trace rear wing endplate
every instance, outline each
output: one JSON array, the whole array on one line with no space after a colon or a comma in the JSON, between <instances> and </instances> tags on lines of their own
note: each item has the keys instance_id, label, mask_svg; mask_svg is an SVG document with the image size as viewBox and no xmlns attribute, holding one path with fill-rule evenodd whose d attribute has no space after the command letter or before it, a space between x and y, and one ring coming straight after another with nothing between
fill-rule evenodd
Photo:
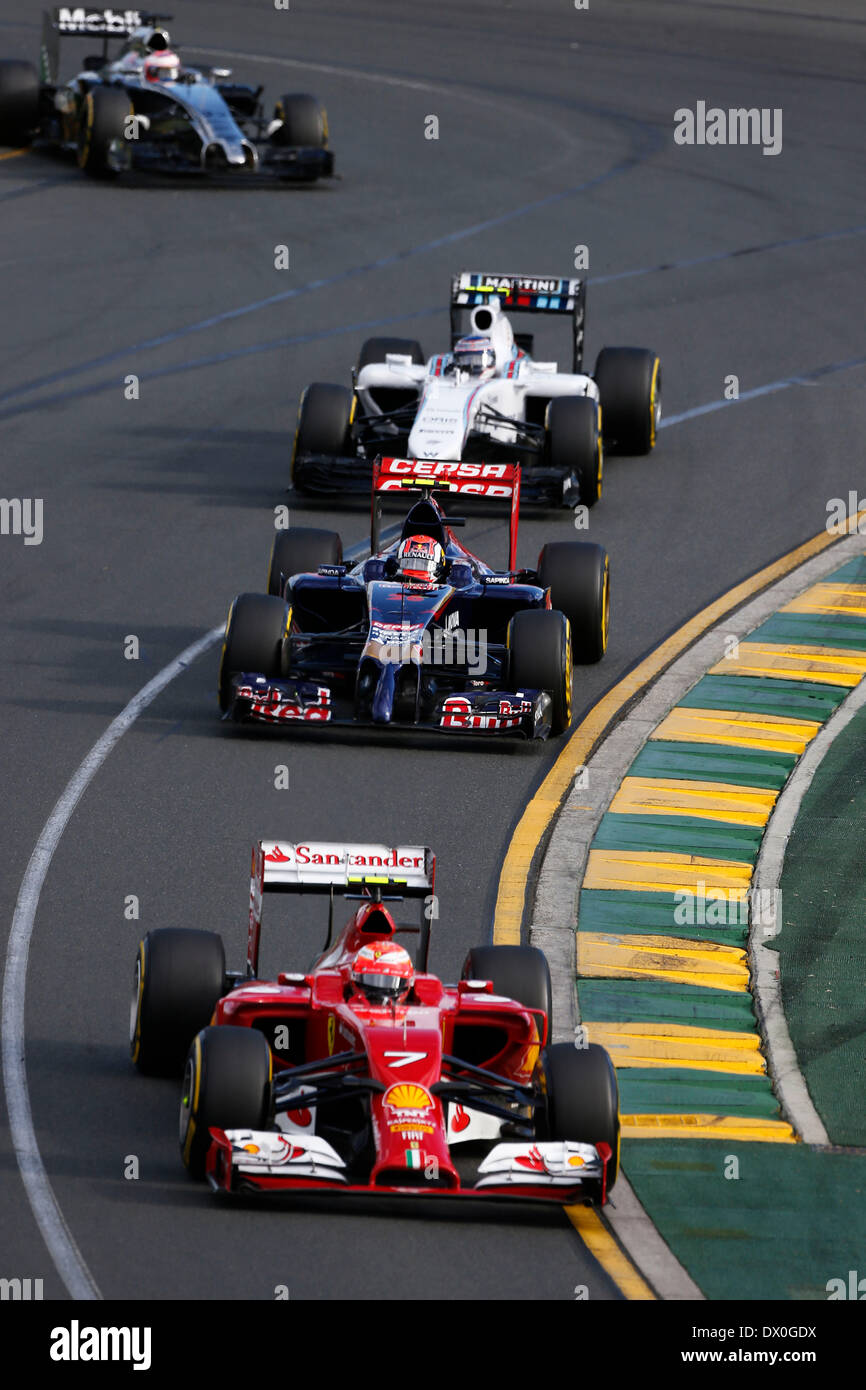
<instances>
[{"instance_id":1,"label":"rear wing endplate","mask_svg":"<svg viewBox=\"0 0 866 1390\"><path fill-rule=\"evenodd\" d=\"M142 27L171 20L172 16L139 9L110 7L94 8L84 5L66 5L42 11L42 34L40 52L40 80L47 85L55 85L58 79L60 37L102 38L102 57L107 60L109 40L126 39Z\"/></svg>"},{"instance_id":2,"label":"rear wing endplate","mask_svg":"<svg viewBox=\"0 0 866 1390\"><path fill-rule=\"evenodd\" d=\"M516 463L499 463L417 460L379 456L373 465L371 524L371 554L376 555L380 548L381 512L379 494L406 491L427 492L444 491L459 495L491 499L510 499L509 552L509 571L515 570L520 500L520 465Z\"/></svg>"},{"instance_id":3,"label":"rear wing endplate","mask_svg":"<svg viewBox=\"0 0 866 1390\"><path fill-rule=\"evenodd\" d=\"M291 843L287 841L263 840L254 845L252 852L247 960L248 973L253 976L257 973L263 897L268 892L327 894L333 898L335 892L354 895L377 891L395 898L426 898L434 892L435 856L430 848L419 846L390 846L379 844L334 842Z\"/></svg>"},{"instance_id":4,"label":"rear wing endplate","mask_svg":"<svg viewBox=\"0 0 866 1390\"><path fill-rule=\"evenodd\" d=\"M503 311L549 314L570 314L573 322L573 372L582 372L585 318L586 281L579 278L544 277L463 272L452 278L451 299L451 324L452 348L461 334L461 313L497 298Z\"/></svg>"}]
</instances>

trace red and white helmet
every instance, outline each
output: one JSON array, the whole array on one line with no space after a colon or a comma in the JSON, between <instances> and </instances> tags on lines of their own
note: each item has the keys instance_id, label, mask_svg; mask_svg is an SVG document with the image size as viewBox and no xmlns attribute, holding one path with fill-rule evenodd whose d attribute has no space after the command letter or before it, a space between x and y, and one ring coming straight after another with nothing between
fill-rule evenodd
<instances>
[{"instance_id":1,"label":"red and white helmet","mask_svg":"<svg viewBox=\"0 0 866 1390\"><path fill-rule=\"evenodd\" d=\"M442 546L429 536L415 535L401 542L397 554L398 572L405 583L433 585L443 576L445 564L445 555Z\"/></svg>"},{"instance_id":2,"label":"red and white helmet","mask_svg":"<svg viewBox=\"0 0 866 1390\"><path fill-rule=\"evenodd\" d=\"M414 971L410 955L401 945L387 941L366 945L356 955L352 968L352 981L371 1003L398 1002L406 997L414 982Z\"/></svg>"},{"instance_id":3,"label":"red and white helmet","mask_svg":"<svg viewBox=\"0 0 866 1390\"><path fill-rule=\"evenodd\" d=\"M178 81L181 70L179 55L167 49L148 54L144 61L143 77L146 82L168 83Z\"/></svg>"}]
</instances>

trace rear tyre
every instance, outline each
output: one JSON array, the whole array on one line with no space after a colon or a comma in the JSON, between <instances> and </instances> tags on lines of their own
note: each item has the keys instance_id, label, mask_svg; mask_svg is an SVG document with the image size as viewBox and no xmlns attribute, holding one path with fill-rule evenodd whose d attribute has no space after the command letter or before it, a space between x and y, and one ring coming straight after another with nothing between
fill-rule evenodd
<instances>
[{"instance_id":1,"label":"rear tyre","mask_svg":"<svg viewBox=\"0 0 866 1390\"><path fill-rule=\"evenodd\" d=\"M274 117L284 122L272 135L273 143L281 146L325 148L328 142L328 128L326 111L314 96L303 94L288 94L281 97L274 108Z\"/></svg>"},{"instance_id":2,"label":"rear tyre","mask_svg":"<svg viewBox=\"0 0 866 1390\"><path fill-rule=\"evenodd\" d=\"M112 142L119 140L126 142L126 123L133 110L128 95L122 88L95 84L85 95L79 116L78 151L78 165L85 173L96 178L114 178L119 171L109 163Z\"/></svg>"},{"instance_id":3,"label":"rear tyre","mask_svg":"<svg viewBox=\"0 0 866 1390\"><path fill-rule=\"evenodd\" d=\"M10 145L21 145L29 143L31 135L38 123L40 83L35 68L28 61L0 60L0 143Z\"/></svg>"},{"instance_id":4,"label":"rear tyre","mask_svg":"<svg viewBox=\"0 0 866 1390\"><path fill-rule=\"evenodd\" d=\"M495 993L515 1001L532 1010L542 1010L548 1019L548 1036L552 1029L552 992L549 966L543 952L536 948L522 945L479 946L469 951L462 973L462 979L492 980Z\"/></svg>"},{"instance_id":5,"label":"rear tyre","mask_svg":"<svg viewBox=\"0 0 866 1390\"><path fill-rule=\"evenodd\" d=\"M288 632L291 620L291 609L283 599L269 595L247 594L238 595L230 608L222 650L219 672L218 687L220 708L225 712L230 702L232 677L241 672L250 672L273 679L282 674L282 643Z\"/></svg>"},{"instance_id":6,"label":"rear tyre","mask_svg":"<svg viewBox=\"0 0 866 1390\"><path fill-rule=\"evenodd\" d=\"M619 453L634 455L648 454L654 448L661 412L661 368L659 358L646 348L603 348L597 359L594 377L600 393L605 446L614 445Z\"/></svg>"},{"instance_id":7,"label":"rear tyre","mask_svg":"<svg viewBox=\"0 0 866 1390\"><path fill-rule=\"evenodd\" d=\"M546 1137L555 1140L596 1144L606 1142L611 1150L607 1179L608 1192L613 1186L618 1173L620 1128L618 1088L615 1071L610 1056L604 1048L593 1043L581 1049L570 1043L558 1043L546 1048L542 1058L546 1094L545 1125Z\"/></svg>"},{"instance_id":8,"label":"rear tyre","mask_svg":"<svg viewBox=\"0 0 866 1390\"><path fill-rule=\"evenodd\" d=\"M206 1159L211 1142L209 1128L261 1130L268 1123L272 1066L270 1047L260 1030L241 1026L205 1027L194 1039L187 1055L180 1103L179 1136L182 1160L191 1176L198 1179L205 1176Z\"/></svg>"},{"instance_id":9,"label":"rear tyre","mask_svg":"<svg viewBox=\"0 0 866 1390\"><path fill-rule=\"evenodd\" d=\"M598 404L592 396L580 397L555 397L550 401L546 414L546 450L548 464L559 472L567 485L573 477L577 482L580 504L590 508L599 500L602 490L603 456L600 415Z\"/></svg>"},{"instance_id":10,"label":"rear tyre","mask_svg":"<svg viewBox=\"0 0 866 1390\"><path fill-rule=\"evenodd\" d=\"M365 366L376 363L381 364L385 363L388 354L397 354L411 357L412 364L423 365L426 359L419 341L390 337L375 337L366 340L362 345L357 362L357 371L360 372Z\"/></svg>"},{"instance_id":11,"label":"rear tyre","mask_svg":"<svg viewBox=\"0 0 866 1390\"><path fill-rule=\"evenodd\" d=\"M538 563L538 582L541 587L550 589L551 607L565 614L570 622L573 659L583 665L598 662L605 653L609 630L609 562L607 552L598 544L568 541L547 543L542 549Z\"/></svg>"},{"instance_id":12,"label":"rear tyre","mask_svg":"<svg viewBox=\"0 0 866 1390\"><path fill-rule=\"evenodd\" d=\"M163 928L148 932L140 943L135 967L130 1015L130 1055L138 1070L149 1075L180 1075L191 1040L199 1030L208 1024L218 1001L226 992L225 958L222 940L216 933L186 928Z\"/></svg>"},{"instance_id":13,"label":"rear tyre","mask_svg":"<svg viewBox=\"0 0 866 1390\"><path fill-rule=\"evenodd\" d=\"M339 457L351 451L351 427L354 411L354 393L341 385L326 383L313 383L305 389L301 397L291 463L291 484L298 492L304 492L304 454L312 454Z\"/></svg>"},{"instance_id":14,"label":"rear tyre","mask_svg":"<svg viewBox=\"0 0 866 1390\"><path fill-rule=\"evenodd\" d=\"M298 574L310 572L315 573L320 565L339 564L342 560L342 543L339 534L325 529L292 527L275 533L269 565L267 587L268 594L283 597L286 579Z\"/></svg>"},{"instance_id":15,"label":"rear tyre","mask_svg":"<svg viewBox=\"0 0 866 1390\"><path fill-rule=\"evenodd\" d=\"M571 723L572 677L572 653L568 619L563 613L545 609L520 611L512 617L508 625L509 681L512 690L532 688L545 690L552 697L551 729L554 736L563 733Z\"/></svg>"}]
</instances>

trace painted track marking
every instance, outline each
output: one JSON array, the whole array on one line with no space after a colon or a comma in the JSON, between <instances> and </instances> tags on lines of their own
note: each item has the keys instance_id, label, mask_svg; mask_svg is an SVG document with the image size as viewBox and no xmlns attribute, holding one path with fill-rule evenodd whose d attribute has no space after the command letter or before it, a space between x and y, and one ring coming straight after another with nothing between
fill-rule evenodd
<instances>
[{"instance_id":1,"label":"painted track marking","mask_svg":"<svg viewBox=\"0 0 866 1390\"><path fill-rule=\"evenodd\" d=\"M25 1048L25 1007L27 964L40 896L55 851L84 792L123 735L150 704L178 676L222 638L224 630L222 623L188 646L133 697L95 743L68 782L44 826L25 871L14 912L5 963L0 1024L0 1047L11 1138L25 1190L41 1233L55 1265L71 1296L78 1300L102 1299L101 1293L65 1221L44 1166L35 1132L26 1075ZM369 548L361 541L347 550L345 559L357 559ZM381 534L386 544L400 528L392 525Z\"/></svg>"}]
</instances>

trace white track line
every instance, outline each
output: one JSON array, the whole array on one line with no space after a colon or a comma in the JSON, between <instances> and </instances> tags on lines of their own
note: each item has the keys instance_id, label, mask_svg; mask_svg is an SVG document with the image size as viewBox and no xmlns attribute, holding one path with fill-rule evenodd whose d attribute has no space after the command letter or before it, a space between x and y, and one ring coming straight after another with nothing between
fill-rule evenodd
<instances>
[{"instance_id":1,"label":"white track line","mask_svg":"<svg viewBox=\"0 0 866 1390\"><path fill-rule=\"evenodd\" d=\"M66 785L44 827L30 859L17 900L7 950L0 1021L3 1075L12 1141L27 1196L52 1259L72 1298L79 1300L101 1299L102 1295L68 1227L56 1199L41 1156L34 1127L26 1076L25 1051L25 990L30 945L41 892L56 849L80 799L116 744L139 716L175 677L223 637L222 625L191 644L148 683L129 702L98 739Z\"/></svg>"},{"instance_id":2,"label":"white track line","mask_svg":"<svg viewBox=\"0 0 866 1390\"><path fill-rule=\"evenodd\" d=\"M129 702L98 739L70 779L43 828L24 875L12 921L5 964L0 1025L0 1047L11 1138L25 1190L38 1225L56 1267L72 1298L79 1300L102 1299L102 1295L68 1227L56 1199L41 1156L34 1127L26 1074L25 1047L25 1001L28 958L40 896L54 853L83 794L117 743L140 715L171 682L223 637L222 624L192 643L154 677ZM368 552L369 546L361 541L346 551L344 558L353 561ZM382 532L382 541L387 543L400 528L392 524Z\"/></svg>"}]
</instances>

